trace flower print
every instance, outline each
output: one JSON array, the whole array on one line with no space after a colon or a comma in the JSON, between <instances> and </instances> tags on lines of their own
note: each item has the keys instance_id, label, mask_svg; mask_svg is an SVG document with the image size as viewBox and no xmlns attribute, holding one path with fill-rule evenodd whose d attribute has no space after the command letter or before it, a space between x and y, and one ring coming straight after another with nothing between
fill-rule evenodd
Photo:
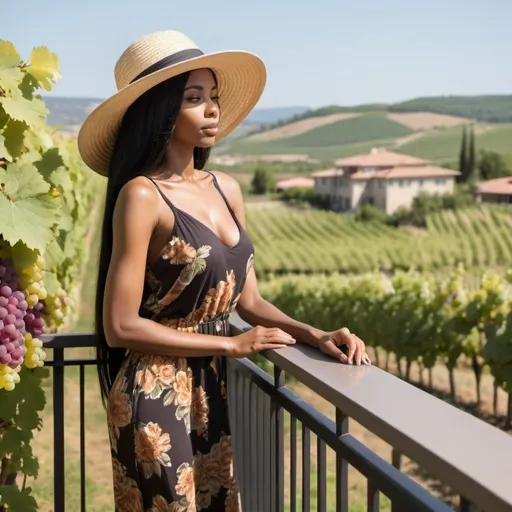
<instances>
[{"instance_id":1,"label":"flower print","mask_svg":"<svg viewBox=\"0 0 512 512\"><path fill-rule=\"evenodd\" d=\"M163 308L167 306L179 297L185 288L191 283L195 276L202 273L206 268L206 263L205 259L209 256L211 247L206 245L200 247L197 251L194 259L182 269L179 276L164 297L158 301L159 311Z\"/></svg>"},{"instance_id":2,"label":"flower print","mask_svg":"<svg viewBox=\"0 0 512 512\"><path fill-rule=\"evenodd\" d=\"M194 482L195 480L196 491L207 492L214 496L217 495L222 485L219 475L220 468L216 459L211 457L210 454L201 454L199 453L194 456L193 462Z\"/></svg>"},{"instance_id":3,"label":"flower print","mask_svg":"<svg viewBox=\"0 0 512 512\"><path fill-rule=\"evenodd\" d=\"M176 236L169 242L168 242L161 253L162 259L167 260L172 264L176 264L178 265L191 263L196 257L196 250L188 243Z\"/></svg>"},{"instance_id":4,"label":"flower print","mask_svg":"<svg viewBox=\"0 0 512 512\"><path fill-rule=\"evenodd\" d=\"M248 275L254 265L254 254L251 254L246 264L246 275Z\"/></svg>"},{"instance_id":5,"label":"flower print","mask_svg":"<svg viewBox=\"0 0 512 512\"><path fill-rule=\"evenodd\" d=\"M231 484L228 488L226 496L225 505L225 512L241 512L241 503L239 491L235 479L232 479Z\"/></svg>"},{"instance_id":6,"label":"flower print","mask_svg":"<svg viewBox=\"0 0 512 512\"><path fill-rule=\"evenodd\" d=\"M135 384L140 387L146 398L156 399L159 398L164 390L170 387L174 381L176 371L174 358L150 355L145 355L142 361L141 368L137 370L135 377Z\"/></svg>"},{"instance_id":7,"label":"flower print","mask_svg":"<svg viewBox=\"0 0 512 512\"><path fill-rule=\"evenodd\" d=\"M127 469L115 458L112 459L113 467L114 496L116 511L123 512L143 512L143 505L141 493L137 486L136 482L132 479L126 476Z\"/></svg>"},{"instance_id":8,"label":"flower print","mask_svg":"<svg viewBox=\"0 0 512 512\"><path fill-rule=\"evenodd\" d=\"M175 489L176 493L180 496L185 496L188 502L192 502L195 498L195 484L193 467L188 463L182 463L177 470L177 483Z\"/></svg>"},{"instance_id":9,"label":"flower print","mask_svg":"<svg viewBox=\"0 0 512 512\"><path fill-rule=\"evenodd\" d=\"M161 427L156 423L150 422L144 425L143 424L135 430L135 452L137 461L141 466L145 478L149 478L154 474L161 477L161 466L167 467L171 467L171 460L167 452L171 449L170 435L167 433L163 433Z\"/></svg>"},{"instance_id":10,"label":"flower print","mask_svg":"<svg viewBox=\"0 0 512 512\"><path fill-rule=\"evenodd\" d=\"M204 437L207 429L208 421L209 406L206 393L202 386L197 386L194 390L192 397L190 414L191 418L191 429L196 430L198 435Z\"/></svg>"},{"instance_id":11,"label":"flower print","mask_svg":"<svg viewBox=\"0 0 512 512\"><path fill-rule=\"evenodd\" d=\"M186 371L180 370L176 373L176 377L172 387L166 394L163 401L164 406L173 405L177 406L175 415L178 420L184 420L187 433L188 435L190 432L190 413L192 394L192 371L188 367Z\"/></svg>"},{"instance_id":12,"label":"flower print","mask_svg":"<svg viewBox=\"0 0 512 512\"><path fill-rule=\"evenodd\" d=\"M117 444L120 434L120 428L124 427L130 424L132 416L132 407L129 396L126 392L127 381L125 377L120 375L120 376L115 382L109 395L107 407L108 422L111 445L114 451L117 452Z\"/></svg>"}]
</instances>

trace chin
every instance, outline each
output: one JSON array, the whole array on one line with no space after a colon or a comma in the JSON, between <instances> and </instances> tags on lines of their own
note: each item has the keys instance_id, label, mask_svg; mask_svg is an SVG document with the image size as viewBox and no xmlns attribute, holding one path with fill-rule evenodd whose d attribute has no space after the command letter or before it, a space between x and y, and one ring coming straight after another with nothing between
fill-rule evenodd
<instances>
[{"instance_id":1,"label":"chin","mask_svg":"<svg viewBox=\"0 0 512 512\"><path fill-rule=\"evenodd\" d=\"M215 145L216 139L215 137L207 137L200 139L196 145L194 146L206 149L209 148L213 147Z\"/></svg>"}]
</instances>

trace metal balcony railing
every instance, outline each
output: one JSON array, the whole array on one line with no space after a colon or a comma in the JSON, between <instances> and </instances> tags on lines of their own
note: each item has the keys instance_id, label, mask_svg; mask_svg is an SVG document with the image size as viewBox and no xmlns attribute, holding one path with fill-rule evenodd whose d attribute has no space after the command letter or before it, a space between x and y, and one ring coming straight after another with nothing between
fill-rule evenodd
<instances>
[{"instance_id":1,"label":"metal balcony railing","mask_svg":"<svg viewBox=\"0 0 512 512\"><path fill-rule=\"evenodd\" d=\"M454 510L399 470L400 455L404 454L460 495L458 510L465 512L480 510L491 512L512 512L512 437L484 422L375 367L343 366L308 346L299 345L263 354L273 368L272 376L248 359L229 359L228 364L228 395L235 452L235 467L239 482L244 512L311 511L312 498L311 475L314 468L316 481L316 507L318 511L349 512L348 465L354 466L367 480L367 511L380 511L380 494L386 495L391 501L392 512L443 511ZM53 368L54 440L54 512L65 512L64 393L64 370L71 365L79 367L80 393L81 510L85 512L85 410L84 405L85 365L96 364L96 359L65 359L65 349L94 346L91 334L44 336L46 347L53 349L53 360L47 363ZM353 419L393 447L392 462L386 461L350 434L349 417ZM289 375L331 403L335 409L335 422L321 413L285 386L285 375ZM327 493L327 481L326 456L328 448L335 452L335 492ZM285 415L289 421L289 461L285 461ZM250 327L234 317L232 324L233 334ZM316 436L316 461L311 459L311 434ZM285 484L289 490L289 499L285 500ZM300 461L298 444L301 438Z\"/></svg>"}]
</instances>

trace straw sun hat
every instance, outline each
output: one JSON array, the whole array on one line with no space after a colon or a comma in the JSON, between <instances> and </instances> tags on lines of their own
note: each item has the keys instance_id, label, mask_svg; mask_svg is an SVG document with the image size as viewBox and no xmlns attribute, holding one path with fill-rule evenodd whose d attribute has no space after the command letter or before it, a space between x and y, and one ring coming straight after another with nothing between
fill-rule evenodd
<instances>
[{"instance_id":1,"label":"straw sun hat","mask_svg":"<svg viewBox=\"0 0 512 512\"><path fill-rule=\"evenodd\" d=\"M210 68L216 75L218 81L221 112L217 140L221 139L233 131L255 106L263 91L266 80L266 69L261 59L252 53L236 50L205 54L185 35L176 31L169 30L154 33L141 37L130 45L122 54L116 64L114 72L118 92L103 102L92 111L82 125L78 135L78 148L85 163L93 170L106 176L118 129L124 114L131 104L144 93L156 85L179 74L202 68Z\"/></svg>"}]
</instances>

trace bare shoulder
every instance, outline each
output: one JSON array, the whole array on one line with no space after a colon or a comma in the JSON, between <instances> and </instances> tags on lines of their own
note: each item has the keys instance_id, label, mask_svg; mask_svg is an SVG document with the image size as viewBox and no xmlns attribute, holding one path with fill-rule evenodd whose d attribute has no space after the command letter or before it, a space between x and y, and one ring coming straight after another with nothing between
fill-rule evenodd
<instances>
[{"instance_id":1,"label":"bare shoulder","mask_svg":"<svg viewBox=\"0 0 512 512\"><path fill-rule=\"evenodd\" d=\"M138 176L125 184L120 190L116 206L116 210L120 210L125 213L142 214L147 218L155 220L158 215L158 207L154 206L159 204L159 194L154 185L146 178L142 176Z\"/></svg>"},{"instance_id":2,"label":"bare shoulder","mask_svg":"<svg viewBox=\"0 0 512 512\"><path fill-rule=\"evenodd\" d=\"M242 200L242 194L240 186L237 180L227 173L219 171L211 171L216 177L219 184L223 191L229 199L238 200Z\"/></svg>"},{"instance_id":3,"label":"bare shoulder","mask_svg":"<svg viewBox=\"0 0 512 512\"><path fill-rule=\"evenodd\" d=\"M138 176L125 184L120 191L119 195L119 199L122 199L126 203L146 206L154 203L155 200L158 199L158 192L155 187L148 179L143 176Z\"/></svg>"}]
</instances>

